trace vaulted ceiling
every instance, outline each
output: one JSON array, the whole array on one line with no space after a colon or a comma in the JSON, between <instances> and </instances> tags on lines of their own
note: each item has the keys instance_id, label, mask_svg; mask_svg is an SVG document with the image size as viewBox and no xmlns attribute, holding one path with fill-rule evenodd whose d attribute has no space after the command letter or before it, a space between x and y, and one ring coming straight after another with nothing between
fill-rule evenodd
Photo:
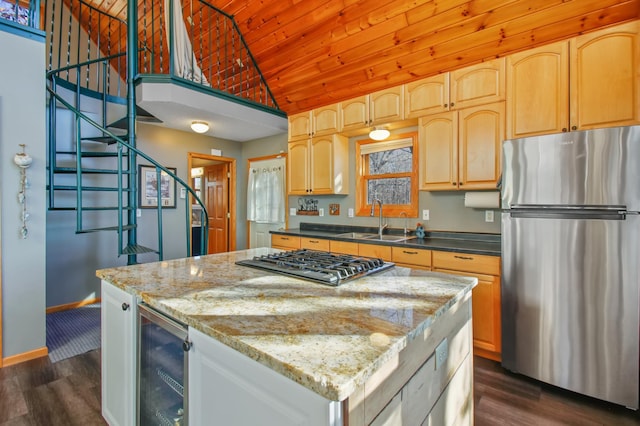
<instances>
[{"instance_id":1,"label":"vaulted ceiling","mask_svg":"<svg viewBox=\"0 0 640 426\"><path fill-rule=\"evenodd\" d=\"M300 112L433 75L536 46L567 38L617 23L640 18L640 0L207 0L212 4L234 17L280 108L289 114ZM121 17L126 18L126 0L90 0L96 7ZM198 1L183 0L185 11L197 8ZM139 11L144 10L145 0L139 0Z\"/></svg>"}]
</instances>

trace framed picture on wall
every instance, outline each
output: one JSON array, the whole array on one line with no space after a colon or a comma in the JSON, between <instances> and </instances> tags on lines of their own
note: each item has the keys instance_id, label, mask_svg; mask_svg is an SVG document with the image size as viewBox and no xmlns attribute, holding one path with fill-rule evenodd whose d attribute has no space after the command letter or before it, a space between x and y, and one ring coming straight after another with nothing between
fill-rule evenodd
<instances>
[{"instance_id":1,"label":"framed picture on wall","mask_svg":"<svg viewBox=\"0 0 640 426\"><path fill-rule=\"evenodd\" d=\"M169 176L166 172L162 171L160 178L160 184L158 184L158 175L155 166L143 165L139 165L138 169L139 181L138 189L139 199L139 208L157 208L158 198L158 188L160 188L162 208L176 208L176 183L174 179ZM176 168L170 167L166 168L176 175Z\"/></svg>"}]
</instances>

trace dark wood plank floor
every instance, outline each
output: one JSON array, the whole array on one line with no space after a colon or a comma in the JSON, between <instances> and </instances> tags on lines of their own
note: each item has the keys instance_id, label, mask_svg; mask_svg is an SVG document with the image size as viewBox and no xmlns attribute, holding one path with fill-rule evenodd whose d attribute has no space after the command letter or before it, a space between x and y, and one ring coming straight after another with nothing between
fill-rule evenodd
<instances>
[{"instance_id":1,"label":"dark wood plank floor","mask_svg":"<svg viewBox=\"0 0 640 426\"><path fill-rule=\"evenodd\" d=\"M100 413L100 350L96 350L52 364L47 357L0 369L0 425L31 425L35 426L50 425L77 425L82 426L105 425ZM615 426L640 425L640 413L615 405L585 397L507 372L496 362L476 357L475 362L474 384L475 426L526 425L608 425Z\"/></svg>"}]
</instances>

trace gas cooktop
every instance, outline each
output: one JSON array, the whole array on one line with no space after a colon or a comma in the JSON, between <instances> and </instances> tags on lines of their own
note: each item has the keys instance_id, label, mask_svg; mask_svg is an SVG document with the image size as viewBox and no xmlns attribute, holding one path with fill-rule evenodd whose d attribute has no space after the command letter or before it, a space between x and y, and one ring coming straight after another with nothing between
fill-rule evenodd
<instances>
[{"instance_id":1,"label":"gas cooktop","mask_svg":"<svg viewBox=\"0 0 640 426\"><path fill-rule=\"evenodd\" d=\"M323 284L336 286L348 281L367 275L383 271L393 267L394 263L386 262L381 259L332 253L321 251L302 249L264 255L236 262L236 264L255 268L318 282Z\"/></svg>"}]
</instances>

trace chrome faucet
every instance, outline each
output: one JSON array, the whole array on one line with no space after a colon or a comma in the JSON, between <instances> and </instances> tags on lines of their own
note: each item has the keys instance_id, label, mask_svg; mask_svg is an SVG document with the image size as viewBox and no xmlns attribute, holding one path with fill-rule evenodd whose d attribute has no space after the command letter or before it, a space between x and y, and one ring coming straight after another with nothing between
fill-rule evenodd
<instances>
[{"instance_id":1,"label":"chrome faucet","mask_svg":"<svg viewBox=\"0 0 640 426\"><path fill-rule=\"evenodd\" d=\"M379 239L382 239L382 235L383 231L387 226L387 224L383 225L382 220L383 222L383 204L381 200L377 198L374 198L372 202L371 207L370 216L373 217L375 213L375 203L378 203L379 207L379 228L378 233Z\"/></svg>"},{"instance_id":2,"label":"chrome faucet","mask_svg":"<svg viewBox=\"0 0 640 426\"><path fill-rule=\"evenodd\" d=\"M406 212L405 211L401 211L400 213L400 217L403 217L404 215L404 226L403 233L405 237L406 237L408 233L407 224L408 216Z\"/></svg>"}]
</instances>

